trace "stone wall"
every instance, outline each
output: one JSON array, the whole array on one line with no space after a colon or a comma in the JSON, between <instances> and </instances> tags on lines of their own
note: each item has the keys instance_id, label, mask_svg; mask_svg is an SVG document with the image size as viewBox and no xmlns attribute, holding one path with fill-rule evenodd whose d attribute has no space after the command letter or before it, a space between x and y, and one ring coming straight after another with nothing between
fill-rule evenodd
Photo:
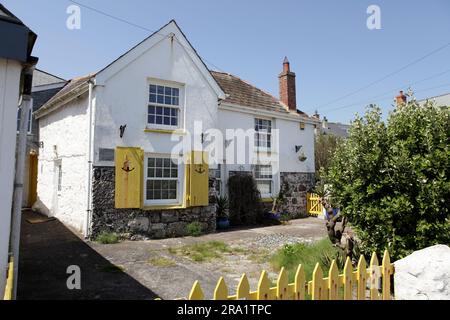
<instances>
[{"instance_id":1,"label":"stone wall","mask_svg":"<svg viewBox=\"0 0 450 320\"><path fill-rule=\"evenodd\" d=\"M187 235L187 225L193 222L200 222L203 232L210 233L216 231L216 222L215 207L211 205L207 207L197 207L184 209L170 210L158 210L154 211L138 209L116 209L114 206L115 171L114 167L94 167L93 186L93 192L92 196L93 202L92 225L92 237L94 238L103 231L114 232L127 239L136 240L154 238L163 238L184 236Z\"/></svg>"},{"instance_id":2,"label":"stone wall","mask_svg":"<svg viewBox=\"0 0 450 320\"><path fill-rule=\"evenodd\" d=\"M307 192L313 188L315 184L315 173L280 172L280 177L281 187L284 193L285 203L282 208L282 209L290 214L292 218L299 218L307 216L307 203L306 196Z\"/></svg>"}]
</instances>

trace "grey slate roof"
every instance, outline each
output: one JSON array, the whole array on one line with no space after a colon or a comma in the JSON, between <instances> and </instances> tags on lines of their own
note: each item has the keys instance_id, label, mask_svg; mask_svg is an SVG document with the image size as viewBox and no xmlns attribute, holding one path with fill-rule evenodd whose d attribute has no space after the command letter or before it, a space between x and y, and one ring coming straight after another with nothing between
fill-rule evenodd
<instances>
[{"instance_id":1,"label":"grey slate roof","mask_svg":"<svg viewBox=\"0 0 450 320\"><path fill-rule=\"evenodd\" d=\"M32 92L33 104L33 112L34 112L38 110L48 101L61 90L61 87L57 88L56 88L45 90L34 92Z\"/></svg>"}]
</instances>

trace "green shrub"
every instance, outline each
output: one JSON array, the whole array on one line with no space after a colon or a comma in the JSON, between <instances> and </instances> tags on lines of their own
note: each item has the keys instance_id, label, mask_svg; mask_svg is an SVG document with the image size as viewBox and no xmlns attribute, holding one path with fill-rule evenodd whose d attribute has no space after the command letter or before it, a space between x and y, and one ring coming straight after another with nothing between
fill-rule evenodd
<instances>
[{"instance_id":1,"label":"green shrub","mask_svg":"<svg viewBox=\"0 0 450 320\"><path fill-rule=\"evenodd\" d=\"M235 226L242 225L252 225L263 222L263 208L261 200L261 196L257 188L255 179L249 174L237 174L232 176L228 179L229 201L229 215L230 223Z\"/></svg>"},{"instance_id":2,"label":"green shrub","mask_svg":"<svg viewBox=\"0 0 450 320\"><path fill-rule=\"evenodd\" d=\"M102 244L114 244L119 242L119 236L115 233L114 233L103 231L96 237L95 241Z\"/></svg>"},{"instance_id":3,"label":"green shrub","mask_svg":"<svg viewBox=\"0 0 450 320\"><path fill-rule=\"evenodd\" d=\"M198 222L191 222L193 223L188 224L186 228L187 230L188 235L196 237L197 237L203 234L202 229L202 225Z\"/></svg>"},{"instance_id":4,"label":"green shrub","mask_svg":"<svg viewBox=\"0 0 450 320\"><path fill-rule=\"evenodd\" d=\"M374 106L370 107L363 118L358 116L352 123L349 138L337 148L326 178L329 185L333 202L339 205L361 242L361 250L368 256L372 250L380 254L388 248L394 260L406 256L412 252L438 243L450 244L450 108L437 108L428 101L423 107L413 101L390 113L386 123L382 121L380 108Z\"/></svg>"}]
</instances>

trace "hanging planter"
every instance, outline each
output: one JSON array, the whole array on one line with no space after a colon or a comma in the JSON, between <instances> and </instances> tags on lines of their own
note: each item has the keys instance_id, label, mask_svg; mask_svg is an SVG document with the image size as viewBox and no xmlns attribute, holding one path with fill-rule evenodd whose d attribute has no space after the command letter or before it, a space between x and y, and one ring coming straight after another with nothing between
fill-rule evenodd
<instances>
[{"instance_id":1,"label":"hanging planter","mask_svg":"<svg viewBox=\"0 0 450 320\"><path fill-rule=\"evenodd\" d=\"M306 155L302 152L299 157L299 159L298 157L299 161L303 162L307 160L307 159Z\"/></svg>"}]
</instances>

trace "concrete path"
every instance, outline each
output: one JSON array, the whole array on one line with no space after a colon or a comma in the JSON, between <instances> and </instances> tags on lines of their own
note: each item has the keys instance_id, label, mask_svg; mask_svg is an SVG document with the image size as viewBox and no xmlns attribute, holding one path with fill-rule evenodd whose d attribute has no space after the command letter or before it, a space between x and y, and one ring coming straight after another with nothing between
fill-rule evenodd
<instances>
[{"instance_id":1,"label":"concrete path","mask_svg":"<svg viewBox=\"0 0 450 320\"><path fill-rule=\"evenodd\" d=\"M277 270L271 270L268 258L278 248L286 243L317 241L327 235L324 221L313 218L292 221L287 225L244 229L218 233L195 238L191 237L144 241L126 241L116 244L104 245L93 242L85 242L77 235L56 220L40 224L31 224L23 222L20 266L19 291L19 299L151 299L158 296L164 299L186 298L194 281L199 280L207 298L211 298L216 282L223 275L232 292L243 272L248 274L251 286L255 288L260 271L266 269L273 279L276 275ZM222 241L232 248L232 252L226 252L220 258L202 262L196 262L187 257L173 253L177 248L198 243L207 243L211 241ZM69 291L66 286L66 267L72 264L79 265L82 270L82 291ZM150 262L156 259L171 263L164 266ZM120 268L113 272L115 266Z\"/></svg>"}]
</instances>

